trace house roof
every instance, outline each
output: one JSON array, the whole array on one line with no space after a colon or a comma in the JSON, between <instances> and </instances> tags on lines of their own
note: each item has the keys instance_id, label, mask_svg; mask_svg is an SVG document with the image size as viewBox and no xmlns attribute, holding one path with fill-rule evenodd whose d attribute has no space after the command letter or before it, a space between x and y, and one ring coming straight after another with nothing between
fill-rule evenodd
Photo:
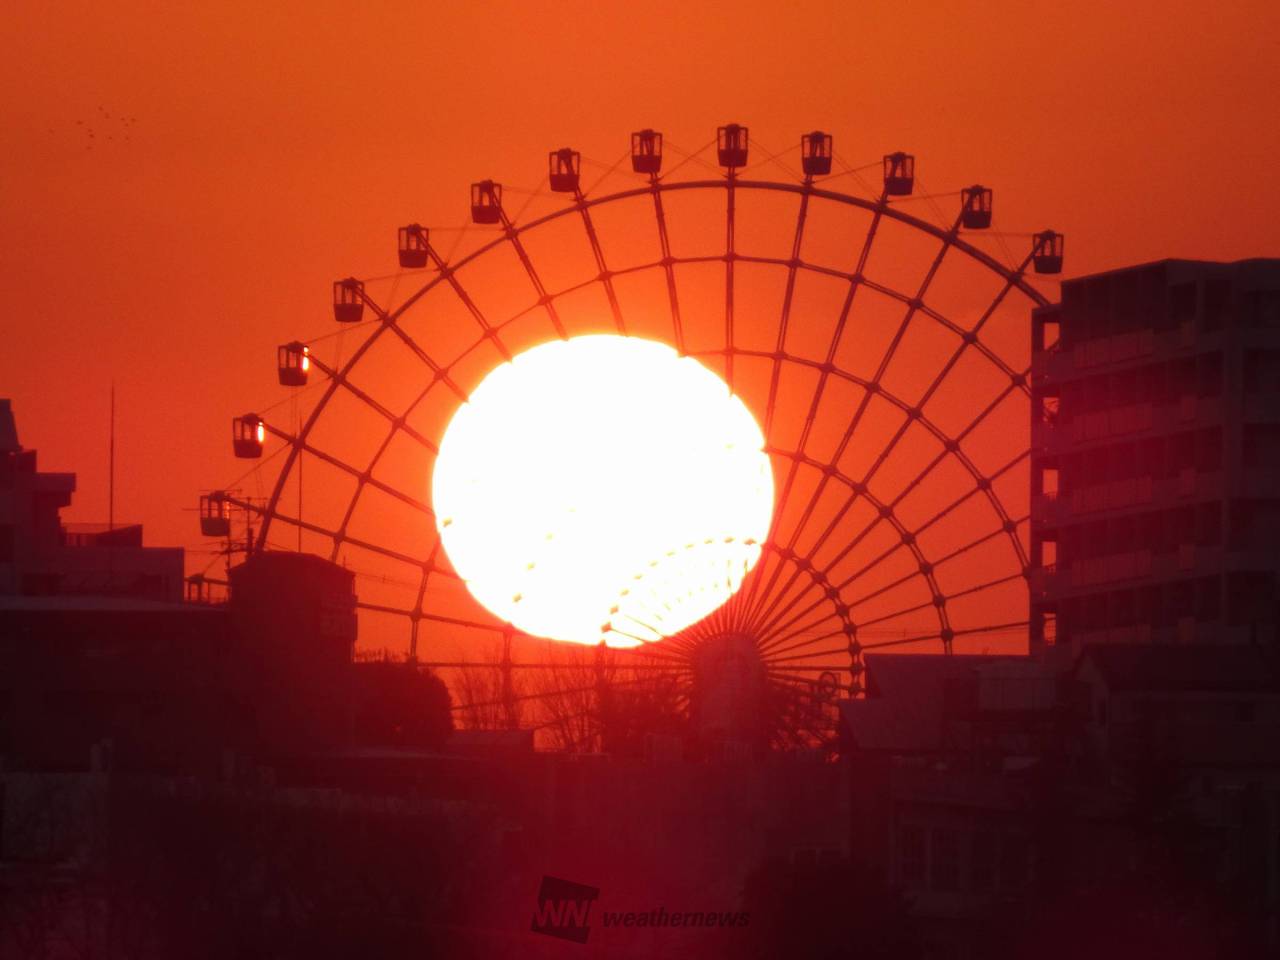
<instances>
[{"instance_id":1,"label":"house roof","mask_svg":"<svg viewBox=\"0 0 1280 960\"><path fill-rule=\"evenodd\" d=\"M1091 664L1108 688L1115 692L1252 693L1263 692L1280 693L1280 670L1275 655L1260 647L1246 644L1099 644L1085 646L1077 663L1077 673L1086 664Z\"/></svg>"}]
</instances>

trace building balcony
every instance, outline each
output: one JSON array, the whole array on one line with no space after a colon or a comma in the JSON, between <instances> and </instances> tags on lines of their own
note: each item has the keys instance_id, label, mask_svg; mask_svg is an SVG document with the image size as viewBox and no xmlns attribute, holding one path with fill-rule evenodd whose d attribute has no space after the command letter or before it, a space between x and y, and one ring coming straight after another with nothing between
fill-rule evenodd
<instances>
[{"instance_id":1,"label":"building balcony","mask_svg":"<svg viewBox=\"0 0 1280 960\"><path fill-rule=\"evenodd\" d=\"M1060 454L1072 449L1102 445L1113 440L1149 434L1168 434L1198 427L1221 425L1229 420L1223 397L1182 396L1174 403L1157 404L1146 402L1103 410L1064 416L1060 414L1052 420L1032 422L1032 445L1034 449ZM1259 419L1280 419L1280 397L1272 403L1276 409L1266 414L1266 403L1255 404Z\"/></svg>"},{"instance_id":2,"label":"building balcony","mask_svg":"<svg viewBox=\"0 0 1280 960\"><path fill-rule=\"evenodd\" d=\"M1152 429L1155 418L1153 406L1150 402L1084 414L1070 419L1067 434L1071 442L1075 444L1087 441L1125 435Z\"/></svg>"},{"instance_id":3,"label":"building balcony","mask_svg":"<svg viewBox=\"0 0 1280 960\"><path fill-rule=\"evenodd\" d=\"M1146 548L1101 556L1081 558L1067 564L1048 564L1032 571L1029 579L1032 598L1051 600L1071 595L1097 593L1100 588L1132 586L1142 581L1165 582L1215 575L1230 569L1250 570L1267 569L1271 559L1265 550L1236 551L1226 552L1220 544L1188 544L1159 552Z\"/></svg>"},{"instance_id":4,"label":"building balcony","mask_svg":"<svg viewBox=\"0 0 1280 960\"><path fill-rule=\"evenodd\" d=\"M1151 624L1144 623L1105 628L1073 631L1071 642L1078 646L1093 644L1118 644L1122 643L1145 644L1153 642L1153 629Z\"/></svg>"},{"instance_id":5,"label":"building balcony","mask_svg":"<svg viewBox=\"0 0 1280 960\"><path fill-rule=\"evenodd\" d=\"M1152 554L1150 550L1134 551L1080 560L1069 567L1068 585L1072 588L1082 588L1102 584L1117 584L1150 576L1152 571Z\"/></svg>"},{"instance_id":6,"label":"building balcony","mask_svg":"<svg viewBox=\"0 0 1280 960\"><path fill-rule=\"evenodd\" d=\"M1150 328L1091 339L1075 346L1071 351L1072 366L1078 370L1132 361L1152 355L1156 348L1156 336Z\"/></svg>"},{"instance_id":7,"label":"building balcony","mask_svg":"<svg viewBox=\"0 0 1280 960\"><path fill-rule=\"evenodd\" d=\"M1114 511L1129 511L1161 504L1173 505L1186 500L1219 498L1226 495L1222 472L1200 472L1192 468L1186 468L1166 477L1154 478L1150 475L1135 477L1082 487L1061 495L1032 497L1032 515L1044 523L1066 523L1079 516ZM1245 477L1245 484L1253 496L1275 496L1275 491L1280 489L1280 470L1266 476Z\"/></svg>"},{"instance_id":8,"label":"building balcony","mask_svg":"<svg viewBox=\"0 0 1280 960\"><path fill-rule=\"evenodd\" d=\"M1072 491L1065 502L1070 514L1075 515L1143 506L1153 503L1155 485L1151 476L1124 479L1085 487ZM1061 506L1058 513L1061 517Z\"/></svg>"},{"instance_id":9,"label":"building balcony","mask_svg":"<svg viewBox=\"0 0 1280 960\"><path fill-rule=\"evenodd\" d=\"M1280 422L1280 392L1273 391L1269 393L1250 393L1244 395L1241 408L1242 418L1245 422L1254 423L1273 423Z\"/></svg>"},{"instance_id":10,"label":"building balcony","mask_svg":"<svg viewBox=\"0 0 1280 960\"><path fill-rule=\"evenodd\" d=\"M1280 467L1246 467L1238 477L1238 491L1231 491L1243 497L1269 499L1280 496Z\"/></svg>"}]
</instances>

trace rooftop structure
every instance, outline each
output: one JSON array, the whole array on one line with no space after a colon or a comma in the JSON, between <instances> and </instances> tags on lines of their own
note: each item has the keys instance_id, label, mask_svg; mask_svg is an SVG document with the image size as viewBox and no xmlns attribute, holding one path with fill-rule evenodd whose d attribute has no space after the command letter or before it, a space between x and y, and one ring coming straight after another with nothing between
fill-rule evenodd
<instances>
[{"instance_id":1,"label":"rooftop structure","mask_svg":"<svg viewBox=\"0 0 1280 960\"><path fill-rule=\"evenodd\" d=\"M141 524L68 524L61 521L60 510L70 505L77 479L74 473L39 472L36 451L21 447L10 400L0 398L0 604L8 597L57 596L125 596L150 601L179 602L183 585L183 549L143 547Z\"/></svg>"}]
</instances>

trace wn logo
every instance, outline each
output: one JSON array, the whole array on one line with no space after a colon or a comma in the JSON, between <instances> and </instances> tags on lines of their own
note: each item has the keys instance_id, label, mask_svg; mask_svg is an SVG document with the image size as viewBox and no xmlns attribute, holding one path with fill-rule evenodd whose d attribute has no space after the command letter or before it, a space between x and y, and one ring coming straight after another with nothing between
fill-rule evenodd
<instances>
[{"instance_id":1,"label":"wn logo","mask_svg":"<svg viewBox=\"0 0 1280 960\"><path fill-rule=\"evenodd\" d=\"M592 905L599 895L599 889L548 876L543 876L531 925L532 931L583 944L587 941L590 930L588 923Z\"/></svg>"}]
</instances>

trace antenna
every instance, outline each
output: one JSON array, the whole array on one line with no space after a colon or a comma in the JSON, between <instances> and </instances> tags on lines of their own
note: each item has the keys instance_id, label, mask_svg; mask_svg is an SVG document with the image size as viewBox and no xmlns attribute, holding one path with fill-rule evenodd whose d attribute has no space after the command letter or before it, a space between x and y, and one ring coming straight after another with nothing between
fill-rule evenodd
<instances>
[{"instance_id":1,"label":"antenna","mask_svg":"<svg viewBox=\"0 0 1280 960\"><path fill-rule=\"evenodd\" d=\"M109 461L109 492L108 523L109 531L114 531L114 488L115 458L115 385L113 380L111 384L110 401Z\"/></svg>"}]
</instances>

